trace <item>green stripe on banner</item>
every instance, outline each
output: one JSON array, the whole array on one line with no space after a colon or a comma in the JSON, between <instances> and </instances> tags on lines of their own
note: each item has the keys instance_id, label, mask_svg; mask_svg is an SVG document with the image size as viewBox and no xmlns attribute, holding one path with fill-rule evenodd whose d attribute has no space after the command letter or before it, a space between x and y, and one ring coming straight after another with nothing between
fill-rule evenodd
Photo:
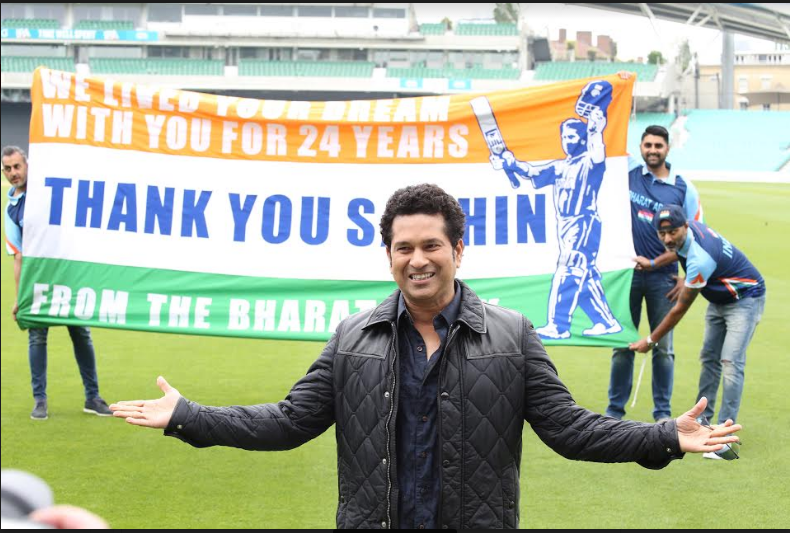
<instances>
[{"instance_id":1,"label":"green stripe on banner","mask_svg":"<svg viewBox=\"0 0 790 533\"><path fill-rule=\"evenodd\" d=\"M66 324L188 334L299 340L327 340L340 321L351 314L377 305L397 287L393 282L345 281L263 278L162 270L43 258L26 257L21 280L19 323L24 328ZM552 275L526 277L479 279L468 281L469 285L485 300L523 313L538 327L545 323ZM597 346L623 345L638 338L628 308L632 270L603 273L603 284L613 312L624 327L621 333L596 337L584 337L581 333L592 325L581 309L575 310L570 339L545 343Z\"/></svg>"}]
</instances>

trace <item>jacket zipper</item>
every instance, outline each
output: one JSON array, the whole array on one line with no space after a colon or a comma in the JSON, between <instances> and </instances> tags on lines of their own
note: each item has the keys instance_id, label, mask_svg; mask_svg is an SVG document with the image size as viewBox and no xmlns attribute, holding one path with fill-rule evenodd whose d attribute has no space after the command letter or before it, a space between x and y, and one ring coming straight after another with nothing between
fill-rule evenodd
<instances>
[{"instance_id":1,"label":"jacket zipper","mask_svg":"<svg viewBox=\"0 0 790 533\"><path fill-rule=\"evenodd\" d=\"M460 411L461 435L462 434L460 451L461 455L459 459L461 476L460 485L460 516L459 529L464 529L464 508L465 492L464 451L465 426L464 403L464 367L465 365L464 354L459 351L459 385L461 393ZM448 344L449 347L449 339Z\"/></svg>"},{"instance_id":2,"label":"jacket zipper","mask_svg":"<svg viewBox=\"0 0 790 533\"><path fill-rule=\"evenodd\" d=\"M451 342L459 328L457 325L455 328L450 330L445 348L444 356L442 360L441 365L439 380L441 386L441 378L444 373L449 355ZM439 413L438 420L438 428L437 428L439 440L441 444L441 437L442 421L441 413ZM443 520L443 512L442 505L440 505L439 512L439 522L436 527L441 527ZM443 492L444 480L444 476L440 474L440 502L441 500L441 495ZM439 451L441 460L442 447L440 443ZM441 396L441 389L439 393ZM439 409L441 412L441 407Z\"/></svg>"},{"instance_id":3,"label":"jacket zipper","mask_svg":"<svg viewBox=\"0 0 790 533\"><path fill-rule=\"evenodd\" d=\"M397 376L395 370L395 365L398 350L397 345L397 330L395 324L390 322L393 332L392 357L391 356L390 370L393 377L392 382L392 388L390 392L390 407L385 427L387 444L386 448L387 460L387 488L386 495L387 501L386 528L392 529L391 508L391 491L392 487L391 474L392 457L391 456L391 447L390 426L395 406L395 400Z\"/></svg>"}]
</instances>

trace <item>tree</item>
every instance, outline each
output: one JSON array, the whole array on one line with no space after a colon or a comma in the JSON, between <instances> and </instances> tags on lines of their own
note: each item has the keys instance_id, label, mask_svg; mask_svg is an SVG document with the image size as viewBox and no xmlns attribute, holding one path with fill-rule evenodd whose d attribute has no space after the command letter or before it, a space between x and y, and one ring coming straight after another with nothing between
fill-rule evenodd
<instances>
[{"instance_id":1,"label":"tree","mask_svg":"<svg viewBox=\"0 0 790 533\"><path fill-rule=\"evenodd\" d=\"M589 48L587 51L588 60L592 62L596 61L597 54L597 50L593 48Z\"/></svg>"},{"instance_id":2,"label":"tree","mask_svg":"<svg viewBox=\"0 0 790 533\"><path fill-rule=\"evenodd\" d=\"M686 72L690 63L692 59L692 54L689 43L688 38L681 43L679 47L677 55L675 59L675 63L679 66L681 72Z\"/></svg>"},{"instance_id":3,"label":"tree","mask_svg":"<svg viewBox=\"0 0 790 533\"><path fill-rule=\"evenodd\" d=\"M656 50L652 50L648 55L648 63L656 65L662 65L666 62L661 52Z\"/></svg>"},{"instance_id":4,"label":"tree","mask_svg":"<svg viewBox=\"0 0 790 533\"><path fill-rule=\"evenodd\" d=\"M497 3L493 13L495 21L498 23L513 23L517 24L519 19L519 4L515 3Z\"/></svg>"},{"instance_id":5,"label":"tree","mask_svg":"<svg viewBox=\"0 0 790 533\"><path fill-rule=\"evenodd\" d=\"M566 41L567 59L571 61L575 59L575 54L576 42L574 41Z\"/></svg>"}]
</instances>

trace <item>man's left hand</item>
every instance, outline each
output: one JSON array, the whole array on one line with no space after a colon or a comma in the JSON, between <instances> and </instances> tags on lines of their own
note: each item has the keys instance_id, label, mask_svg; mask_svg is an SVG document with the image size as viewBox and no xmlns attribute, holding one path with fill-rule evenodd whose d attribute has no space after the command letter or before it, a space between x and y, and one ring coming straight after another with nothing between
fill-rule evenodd
<instances>
[{"instance_id":1,"label":"man's left hand","mask_svg":"<svg viewBox=\"0 0 790 533\"><path fill-rule=\"evenodd\" d=\"M697 422L697 418L701 415L707 405L707 399L703 396L692 409L676 419L679 443L681 452L701 453L718 451L726 444L740 441L738 437L733 434L743 428L738 424L734 424L732 420L727 420L724 424L707 427L703 426Z\"/></svg>"},{"instance_id":2,"label":"man's left hand","mask_svg":"<svg viewBox=\"0 0 790 533\"><path fill-rule=\"evenodd\" d=\"M629 349L641 353L645 353L649 351L650 347L646 339L642 339L635 343L629 344Z\"/></svg>"},{"instance_id":3,"label":"man's left hand","mask_svg":"<svg viewBox=\"0 0 790 533\"><path fill-rule=\"evenodd\" d=\"M681 292L685 282L685 278L677 276L673 276L673 278L676 282L676 285L665 295L671 302L676 302Z\"/></svg>"}]
</instances>

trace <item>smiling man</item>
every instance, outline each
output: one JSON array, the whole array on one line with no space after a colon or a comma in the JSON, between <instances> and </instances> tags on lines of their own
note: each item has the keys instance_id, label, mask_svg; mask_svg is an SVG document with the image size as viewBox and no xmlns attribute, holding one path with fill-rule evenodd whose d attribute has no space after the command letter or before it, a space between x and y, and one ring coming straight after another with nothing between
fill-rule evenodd
<instances>
[{"instance_id":1,"label":"smiling man","mask_svg":"<svg viewBox=\"0 0 790 533\"><path fill-rule=\"evenodd\" d=\"M118 402L110 409L131 424L165 429L165 433L197 447L222 445L254 450L280 450L298 447L335 424L338 460L338 528L440 528L463 529L517 528L519 524L519 487L523 423L526 419L544 442L566 458L602 462L634 462L658 470L686 452L715 451L738 439L732 434L741 428L729 422L717 428L702 427L695 419L705 407L704 399L679 419L651 425L603 417L576 405L557 373L530 321L516 312L482 302L468 286L455 278L464 253L465 216L457 200L435 185L422 184L398 190L390 197L381 220L381 232L397 290L375 309L354 314L341 323L320 356L286 398L280 403L216 408L187 401L161 377L157 381L165 396L159 400Z\"/></svg>"},{"instance_id":2,"label":"smiling man","mask_svg":"<svg viewBox=\"0 0 790 533\"><path fill-rule=\"evenodd\" d=\"M633 275L630 296L631 317L635 327L639 329L643 299L647 310L649 327L654 330L671 309L682 284L678 284L678 267L676 254L665 250L652 225L655 214L666 204L682 205L688 219L702 221L702 210L697 191L690 181L683 178L667 160L670 148L668 131L660 125L650 125L642 135L640 150L644 164L629 156L629 183L633 242L637 256L644 259L637 262ZM656 421L671 417L671 399L674 377L674 354L672 334L670 330L660 341L652 344L652 388L654 405L653 416ZM625 407L632 390L634 351L627 348L616 348L612 355L607 415L621 419L625 414Z\"/></svg>"}]
</instances>

